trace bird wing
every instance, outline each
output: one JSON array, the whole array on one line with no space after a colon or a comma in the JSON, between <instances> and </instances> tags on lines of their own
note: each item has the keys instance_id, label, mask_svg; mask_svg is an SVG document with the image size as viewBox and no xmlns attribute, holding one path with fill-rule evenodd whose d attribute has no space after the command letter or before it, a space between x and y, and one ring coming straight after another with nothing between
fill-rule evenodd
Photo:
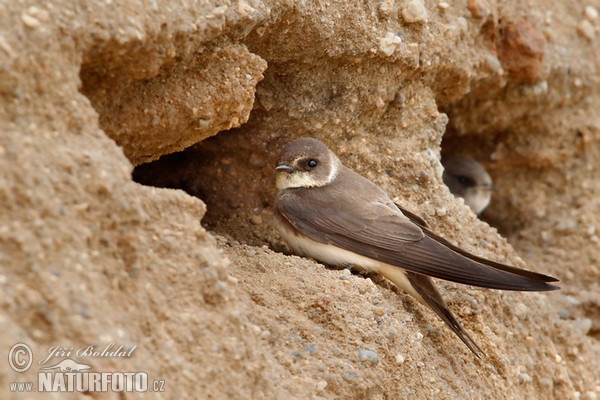
<instances>
[{"instance_id":1,"label":"bird wing","mask_svg":"<svg viewBox=\"0 0 600 400\"><path fill-rule=\"evenodd\" d=\"M428 235L429 231L427 227L419 227L408 218L392 203L373 195L368 202L357 190L355 199L340 195L334 184L329 187L289 189L280 192L277 196L275 204L277 210L296 229L319 243L330 244L375 260L396 266L415 273L470 285L503 290L540 291L557 289L558 288L545 282L554 279L502 264L490 265L466 257L448 246L449 242L436 240Z\"/></svg>"},{"instance_id":2,"label":"bird wing","mask_svg":"<svg viewBox=\"0 0 600 400\"><path fill-rule=\"evenodd\" d=\"M517 274L546 282L558 282L558 279L547 275L525 270L483 258L470 253L454 245L444 238L431 231L427 223L422 218L400 206L396 203L396 207L413 222L420 226L423 232L428 236L439 243L456 252L476 262L484 264L494 268Z\"/></svg>"},{"instance_id":3,"label":"bird wing","mask_svg":"<svg viewBox=\"0 0 600 400\"><path fill-rule=\"evenodd\" d=\"M482 350L462 326L448 307L430 278L423 275L407 272L407 278L415 290L423 300L451 329L475 355L479 359L485 354Z\"/></svg>"}]
</instances>

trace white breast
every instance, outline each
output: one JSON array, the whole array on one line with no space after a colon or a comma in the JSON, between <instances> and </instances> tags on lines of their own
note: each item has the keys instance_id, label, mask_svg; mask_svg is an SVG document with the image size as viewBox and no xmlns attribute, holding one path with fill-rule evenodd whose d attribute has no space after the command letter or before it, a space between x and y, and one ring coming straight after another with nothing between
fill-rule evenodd
<instances>
[{"instance_id":1,"label":"white breast","mask_svg":"<svg viewBox=\"0 0 600 400\"><path fill-rule=\"evenodd\" d=\"M303 235L299 235L289 227L278 222L277 226L283 239L286 241L295 254L311 258L332 267L338 267L340 268L351 267L361 271L377 273L382 275L391 281L397 286L420 300L421 296L417 293L409 282L403 269L399 267L384 263L329 244L325 244L317 242Z\"/></svg>"}]
</instances>

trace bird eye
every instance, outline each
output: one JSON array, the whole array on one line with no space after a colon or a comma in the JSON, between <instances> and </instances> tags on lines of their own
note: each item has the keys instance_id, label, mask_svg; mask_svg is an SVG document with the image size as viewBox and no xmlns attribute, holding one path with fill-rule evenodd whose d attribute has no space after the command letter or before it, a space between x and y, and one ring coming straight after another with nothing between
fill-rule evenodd
<instances>
[{"instance_id":1,"label":"bird eye","mask_svg":"<svg viewBox=\"0 0 600 400\"><path fill-rule=\"evenodd\" d=\"M466 176L458 176L457 179L460 184L466 186L474 186L476 185L476 181L475 183L474 180Z\"/></svg>"},{"instance_id":2,"label":"bird eye","mask_svg":"<svg viewBox=\"0 0 600 400\"><path fill-rule=\"evenodd\" d=\"M315 168L318 164L317 160L313 159L310 159L307 163L308 167L313 168Z\"/></svg>"}]
</instances>

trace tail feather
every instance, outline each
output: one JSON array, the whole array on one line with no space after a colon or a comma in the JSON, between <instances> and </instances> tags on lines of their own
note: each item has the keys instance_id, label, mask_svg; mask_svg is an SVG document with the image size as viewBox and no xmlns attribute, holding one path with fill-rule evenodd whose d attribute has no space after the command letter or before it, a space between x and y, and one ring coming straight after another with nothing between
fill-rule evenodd
<instances>
[{"instance_id":1,"label":"tail feather","mask_svg":"<svg viewBox=\"0 0 600 400\"><path fill-rule=\"evenodd\" d=\"M503 264L474 255L454 245L447 240L431 231L425 221L420 217L396 204L399 210L414 223L420 227L427 237L444 246L453 252L465 257L474 262L485 265L494 269L506 272L529 279L533 282L545 283L550 282L558 282L558 279L550 276L534 272ZM533 290L556 290L561 288L552 284L547 284Z\"/></svg>"},{"instance_id":2,"label":"tail feather","mask_svg":"<svg viewBox=\"0 0 600 400\"><path fill-rule=\"evenodd\" d=\"M425 303L440 317L474 354L477 358L481 359L485 352L479 347L462 326L448 307L430 278L423 275L407 272L407 277L411 285Z\"/></svg>"}]
</instances>

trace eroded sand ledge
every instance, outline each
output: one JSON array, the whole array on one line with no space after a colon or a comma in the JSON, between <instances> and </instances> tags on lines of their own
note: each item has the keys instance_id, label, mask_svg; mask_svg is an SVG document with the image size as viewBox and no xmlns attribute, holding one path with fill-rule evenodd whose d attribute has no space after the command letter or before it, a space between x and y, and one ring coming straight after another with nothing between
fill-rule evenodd
<instances>
[{"instance_id":1,"label":"eroded sand ledge","mask_svg":"<svg viewBox=\"0 0 600 400\"><path fill-rule=\"evenodd\" d=\"M600 33L599 4L536 0L526 6L479 1L448 3L387 0L382 2L336 2L250 1L191 4L185 1L59 4L0 5L0 205L0 275L3 294L1 348L6 351L19 340L30 345L37 361L54 345L78 348L94 343L137 345L134 357L86 359L95 371L146 371L152 379L165 379L168 397L225 398L494 398L598 398L600 310L599 281L600 180ZM306 134L322 138L349 165L384 187L452 241L480 255L524 266L561 278L563 290L552 294L519 294L440 284L449 305L489 356L478 362L431 312L385 285L272 251L282 247L270 224L269 206L275 192L272 169L278 150L289 140ZM486 163L500 189L484 217L508 237L508 242L451 196L441 183L438 159L441 144L445 151L466 150ZM147 183L184 188L205 202L183 192L142 186L131 180L132 167L199 143L189 150L138 170ZM37 366L20 375L1 362L0 388L13 381L36 380ZM359 350L373 350L378 362L359 360Z\"/></svg>"}]
</instances>

